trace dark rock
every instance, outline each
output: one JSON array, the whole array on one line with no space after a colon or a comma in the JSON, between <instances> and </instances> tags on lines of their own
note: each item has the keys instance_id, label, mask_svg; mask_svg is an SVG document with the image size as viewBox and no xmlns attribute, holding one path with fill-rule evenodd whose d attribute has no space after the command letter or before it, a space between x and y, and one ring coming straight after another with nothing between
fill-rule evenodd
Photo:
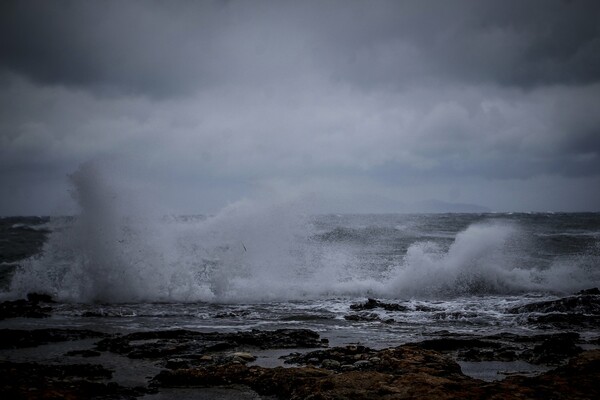
<instances>
[{"instance_id":1,"label":"dark rock","mask_svg":"<svg viewBox=\"0 0 600 400\"><path fill-rule=\"evenodd\" d=\"M600 315L600 296L595 294L595 290L590 289L594 293L584 293L580 292L579 294L555 300L532 303L510 308L506 312L516 314L523 313L575 313L596 315Z\"/></svg>"},{"instance_id":2,"label":"dark rock","mask_svg":"<svg viewBox=\"0 0 600 400\"><path fill-rule=\"evenodd\" d=\"M571 357L580 353L582 349L577 346L579 339L579 334L572 332L564 332L555 334L524 336L507 333L485 336L477 338L471 337L449 337L427 340L414 344L422 348L437 351L455 356L457 360L478 362L483 361L512 361L521 360L536 364L559 364L565 362Z\"/></svg>"},{"instance_id":3,"label":"dark rock","mask_svg":"<svg viewBox=\"0 0 600 400\"><path fill-rule=\"evenodd\" d=\"M34 363L22 363L0 362L0 371L7 373L16 370L26 371L25 375L42 375L49 378L72 378L74 377L90 379L108 379L112 377L112 371L100 365L94 364L71 364L49 365Z\"/></svg>"},{"instance_id":4,"label":"dark rock","mask_svg":"<svg viewBox=\"0 0 600 400\"><path fill-rule=\"evenodd\" d=\"M408 307L395 303L387 303L371 298L370 298L364 303L357 303L350 305L350 309L357 311L371 310L376 308L380 308L389 311L407 311Z\"/></svg>"},{"instance_id":5,"label":"dark rock","mask_svg":"<svg viewBox=\"0 0 600 400\"><path fill-rule=\"evenodd\" d=\"M322 367L327 369L331 369L335 370L340 368L341 366L340 362L336 360L329 359L325 359L322 363Z\"/></svg>"},{"instance_id":6,"label":"dark rock","mask_svg":"<svg viewBox=\"0 0 600 400\"><path fill-rule=\"evenodd\" d=\"M253 347L262 349L283 348L313 348L327 346L320 339L318 333L305 329L280 329L272 331L262 331L256 330L233 333L199 332L187 330L177 330L142 332L138 332L122 336L116 336L104 339L97 343L97 349L103 351L109 351L127 356L131 358L149 358L154 359L159 358L188 357L193 354L200 355L208 353L225 351L245 347Z\"/></svg>"},{"instance_id":7,"label":"dark rock","mask_svg":"<svg viewBox=\"0 0 600 400\"><path fill-rule=\"evenodd\" d=\"M556 335L547 339L540 344L535 346L532 350L528 350L523 353L522 358L533 364L558 364L567 359L580 353L584 350L575 344L575 340L571 337L564 335Z\"/></svg>"},{"instance_id":8,"label":"dark rock","mask_svg":"<svg viewBox=\"0 0 600 400\"><path fill-rule=\"evenodd\" d=\"M32 303L55 303L55 302L51 296L47 294L41 293L37 293L33 292L35 293L28 293L27 296L27 300Z\"/></svg>"},{"instance_id":9,"label":"dark rock","mask_svg":"<svg viewBox=\"0 0 600 400\"><path fill-rule=\"evenodd\" d=\"M166 368L170 369L174 369L189 368L190 364L189 360L187 360L180 358L178 358L168 359L165 365Z\"/></svg>"},{"instance_id":10,"label":"dark rock","mask_svg":"<svg viewBox=\"0 0 600 400\"><path fill-rule=\"evenodd\" d=\"M542 342L548 339L558 337L563 337L574 342L578 341L580 337L579 333L573 332L565 332L548 334L526 335L519 335L511 333L506 332L502 332L497 334L485 336L484 335L483 339L488 340L497 341L505 343L535 343Z\"/></svg>"},{"instance_id":11,"label":"dark rock","mask_svg":"<svg viewBox=\"0 0 600 400\"><path fill-rule=\"evenodd\" d=\"M358 360L352 365L357 369L367 369L371 366L371 362L368 360Z\"/></svg>"},{"instance_id":12,"label":"dark rock","mask_svg":"<svg viewBox=\"0 0 600 400\"><path fill-rule=\"evenodd\" d=\"M111 378L113 372L99 365L88 364L46 365L34 363L22 363L0 362L0 398L7 399L134 399L152 391L145 388L127 388L114 383L98 382Z\"/></svg>"},{"instance_id":13,"label":"dark rock","mask_svg":"<svg viewBox=\"0 0 600 400\"><path fill-rule=\"evenodd\" d=\"M501 381L487 383L463 375L457 363L438 353L413 346L402 346L392 349L387 349L376 352L381 361L378 365L361 363L361 369L356 369L353 364L342 364L338 372L330 369L309 367L295 368L266 368L233 364L168 371L163 371L152 380L158 387L211 386L239 384L248 386L260 394L285 399L312 399L316 400L335 399L424 399L428 398L443 399L538 399L543 398L562 399L600 399L600 387L597 383L600 378L600 350L584 352L572 359L569 364L536 377L513 376ZM336 352L343 355L359 349L334 348L321 351L331 357ZM361 354L372 351L363 347ZM328 360L327 365L338 365Z\"/></svg>"},{"instance_id":14,"label":"dark rock","mask_svg":"<svg viewBox=\"0 0 600 400\"><path fill-rule=\"evenodd\" d=\"M11 318L17 318L21 317L28 318L42 318L49 317L52 310L51 307L41 305L37 298L34 297L34 301L22 299L13 301L7 301L0 303L0 320Z\"/></svg>"},{"instance_id":15,"label":"dark rock","mask_svg":"<svg viewBox=\"0 0 600 400\"><path fill-rule=\"evenodd\" d=\"M99 338L106 337L106 334L89 330L65 329L59 329L47 328L49 329L27 330L22 330L4 329L0 330L0 348L16 348L33 347L54 342L69 341L79 340L89 338Z\"/></svg>"},{"instance_id":16,"label":"dark rock","mask_svg":"<svg viewBox=\"0 0 600 400\"><path fill-rule=\"evenodd\" d=\"M92 350L75 350L65 353L65 356L80 356L85 358L96 357L100 356L101 354L102 353Z\"/></svg>"},{"instance_id":17,"label":"dark rock","mask_svg":"<svg viewBox=\"0 0 600 400\"><path fill-rule=\"evenodd\" d=\"M376 353L382 361L376 365L366 360L355 360L350 364L340 365L338 374L328 369L311 367L297 368L264 368L255 366L249 367L241 365L225 365L174 371L164 371L154 378L153 383L161 387L178 386L211 386L227 384L239 384L246 385L262 395L273 395L279 398L292 399L310 398L315 399L380 399L387 393L396 395L404 390L407 381L418 380L419 374L429 379L451 383L453 379L466 382L472 380L461 374L459 365L442 355L415 347L407 346L375 352L362 346L349 346L345 348L336 348L313 353L321 353L318 358L330 356L342 359L354 355L364 355ZM338 369L338 359L323 358L323 363L331 368ZM433 399L438 389L441 393L442 386L438 385L437 390L427 392ZM414 387L432 387L421 382Z\"/></svg>"},{"instance_id":18,"label":"dark rock","mask_svg":"<svg viewBox=\"0 0 600 400\"><path fill-rule=\"evenodd\" d=\"M600 398L600 386L598 382L600 378L600 350L584 351L573 358L564 366L555 369L538 376L531 377L513 376L509 377L495 385L491 385L495 392L491 399L503 399L503 393L511 394L513 398L528 399L555 399L559 400L578 399L595 399Z\"/></svg>"},{"instance_id":19,"label":"dark rock","mask_svg":"<svg viewBox=\"0 0 600 400\"><path fill-rule=\"evenodd\" d=\"M369 313L363 312L361 313L357 313L351 314L344 316L344 319L351 321L364 322L372 322L376 321L386 323L392 323L396 321L392 318L383 319L378 315L374 313Z\"/></svg>"},{"instance_id":20,"label":"dark rock","mask_svg":"<svg viewBox=\"0 0 600 400\"><path fill-rule=\"evenodd\" d=\"M576 293L576 295L600 295L600 289L598 288L592 288L588 289L582 290Z\"/></svg>"},{"instance_id":21,"label":"dark rock","mask_svg":"<svg viewBox=\"0 0 600 400\"><path fill-rule=\"evenodd\" d=\"M344 365L351 365L356 368L355 363L359 361L367 361L373 358L378 358L378 352L365 346L354 345L343 347L337 347L330 349L314 351L302 354L294 353L283 357L286 364L321 365L324 369L340 370Z\"/></svg>"},{"instance_id":22,"label":"dark rock","mask_svg":"<svg viewBox=\"0 0 600 400\"><path fill-rule=\"evenodd\" d=\"M600 315L568 314L570 313L549 313L551 314L532 315L527 318L528 323L534 324L543 329L546 328L571 329L576 327L583 328L600 328Z\"/></svg>"}]
</instances>

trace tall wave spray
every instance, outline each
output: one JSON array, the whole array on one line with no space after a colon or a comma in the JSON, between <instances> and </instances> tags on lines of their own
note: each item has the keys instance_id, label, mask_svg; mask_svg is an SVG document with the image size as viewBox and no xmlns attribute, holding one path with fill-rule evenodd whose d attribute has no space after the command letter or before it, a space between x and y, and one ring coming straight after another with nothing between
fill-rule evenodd
<instances>
[{"instance_id":1,"label":"tall wave spray","mask_svg":"<svg viewBox=\"0 0 600 400\"><path fill-rule=\"evenodd\" d=\"M225 208L212 217L168 217L154 210L128 190L120 187L104 169L88 163L71 176L74 196L81 208L79 216L67 224L58 222L39 256L24 261L12 280L11 292L19 296L35 290L50 293L62 300L81 302L184 302L195 301L250 302L338 296L378 296L392 298L454 296L533 291L567 291L599 284L600 280L596 255L586 255L576 259L560 258L540 266L527 262L538 249L532 249L518 223L480 221L453 235L451 244L430 240L428 230L413 234L410 227L384 228L380 217L363 226L358 223L345 230L335 223L323 226L323 218L312 216L302 202L261 199L239 201ZM371 250L391 236L381 254Z\"/></svg>"},{"instance_id":2,"label":"tall wave spray","mask_svg":"<svg viewBox=\"0 0 600 400\"><path fill-rule=\"evenodd\" d=\"M83 165L70 177L73 189L72 193L82 210L74 222L55 229L45 246L41 257L29 260L14 278L12 286L16 290L38 290L52 293L62 299L77 301L96 301L119 302L126 301L167 300L184 296L198 291L189 269L175 267L173 260L169 260L168 244L161 240L161 231L158 217L140 211L141 204L133 200L132 194L110 181L98 165L90 163Z\"/></svg>"},{"instance_id":3,"label":"tall wave spray","mask_svg":"<svg viewBox=\"0 0 600 400\"><path fill-rule=\"evenodd\" d=\"M388 283L387 290L418 296L428 296L474 294L506 293L543 288L542 283L535 277L536 269L525 267L523 249L518 246L520 233L517 226L504 222L474 224L458 234L451 246L447 250L432 242L418 242L409 247L402 267L397 269Z\"/></svg>"},{"instance_id":4,"label":"tall wave spray","mask_svg":"<svg viewBox=\"0 0 600 400\"><path fill-rule=\"evenodd\" d=\"M192 301L213 301L262 300L303 295L299 279L311 274L311 269L318 265L317 249L310 244L309 224L301 207L295 202L241 201L227 207L213 217L169 217L154 211L132 193L110 180L104 168L94 164L85 164L70 177L74 196L82 210L73 223L54 229L40 256L27 260L13 278L11 290L20 295L32 291L49 292L63 300L89 302Z\"/></svg>"}]
</instances>

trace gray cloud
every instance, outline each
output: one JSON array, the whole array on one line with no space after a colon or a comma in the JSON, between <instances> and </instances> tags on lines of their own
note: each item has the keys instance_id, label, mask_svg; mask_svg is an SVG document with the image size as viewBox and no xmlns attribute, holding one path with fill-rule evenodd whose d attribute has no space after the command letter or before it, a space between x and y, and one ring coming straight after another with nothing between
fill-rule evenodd
<instances>
[{"instance_id":1,"label":"gray cloud","mask_svg":"<svg viewBox=\"0 0 600 400\"><path fill-rule=\"evenodd\" d=\"M187 212L203 212L268 185L291 191L317 192L335 207L368 211L363 195L382 199L374 209L392 211L394 202L434 198L465 203L477 203L497 209L598 209L600 190L594 188L600 174L600 8L596 1L300 2L237 1L191 2L47 2L5 1L0 7L0 185L15 188L1 201L0 213L37 213L54 209L30 198L43 197L58 205L71 201L61 180L81 163L92 159L116 160L129 181L146 182L158 200ZM556 187L570 188L577 201L558 194ZM521 194L522 189L536 191L536 195Z\"/></svg>"},{"instance_id":2,"label":"gray cloud","mask_svg":"<svg viewBox=\"0 0 600 400\"><path fill-rule=\"evenodd\" d=\"M179 2L170 5L160 2L51 2L13 1L3 2L0 23L0 51L4 68L27 76L42 83L76 85L107 91L120 91L163 96L203 89L212 85L290 78L289 74L314 74L366 88L379 87L403 88L417 81L439 84L449 80L470 83L487 83L531 87L547 84L580 84L599 81L600 75L600 6L596 1L555 1L505 1L395 2L391 1L363 2Z\"/></svg>"}]
</instances>

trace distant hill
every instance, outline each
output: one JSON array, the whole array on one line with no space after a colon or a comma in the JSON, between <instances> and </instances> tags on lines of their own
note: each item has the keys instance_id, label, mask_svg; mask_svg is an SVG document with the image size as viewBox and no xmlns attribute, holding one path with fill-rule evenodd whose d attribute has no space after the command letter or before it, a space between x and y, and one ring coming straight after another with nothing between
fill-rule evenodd
<instances>
[{"instance_id":1,"label":"distant hill","mask_svg":"<svg viewBox=\"0 0 600 400\"><path fill-rule=\"evenodd\" d=\"M445 202L439 200L432 199L414 203L407 206L408 212L427 213L477 213L490 212L491 210L486 207L474 204Z\"/></svg>"},{"instance_id":2,"label":"distant hill","mask_svg":"<svg viewBox=\"0 0 600 400\"><path fill-rule=\"evenodd\" d=\"M465 203L459 203L447 202L435 199L412 202L404 202L383 196L365 193L364 194L344 199L321 198L320 207L320 212L327 213L483 213L492 211L488 208L480 205Z\"/></svg>"}]
</instances>

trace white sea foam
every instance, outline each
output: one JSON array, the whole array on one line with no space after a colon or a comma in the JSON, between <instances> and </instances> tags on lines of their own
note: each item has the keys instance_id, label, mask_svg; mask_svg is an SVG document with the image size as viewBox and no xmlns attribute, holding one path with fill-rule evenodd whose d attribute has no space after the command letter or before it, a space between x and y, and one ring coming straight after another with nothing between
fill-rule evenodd
<instances>
[{"instance_id":1,"label":"white sea foam","mask_svg":"<svg viewBox=\"0 0 600 400\"><path fill-rule=\"evenodd\" d=\"M449 246L425 236L409 245L404 256L391 265L383 263L377 267L365 262L365 245L353 242L337 243L320 240L303 202L262 198L242 200L226 207L214 216L205 218L164 217L117 182L96 165L86 164L72 175L73 193L81 208L80 214L70 225L61 220L61 228L54 231L45 245L42 255L25 261L15 275L11 286L13 294L20 295L33 291L48 292L63 300L79 302L186 302L190 301L249 302L340 296L379 296L393 298L430 297L512 293L528 291L568 291L597 285L600 281L597 270L591 266L598 261L598 255L588 254L575 258L556 260L543 268L527 264L528 254L534 251L519 224L504 222L478 222L459 232Z\"/></svg>"},{"instance_id":2,"label":"white sea foam","mask_svg":"<svg viewBox=\"0 0 600 400\"><path fill-rule=\"evenodd\" d=\"M397 267L386 287L387 295L392 296L433 296L514 292L527 289L532 289L530 277L532 270L515 264L520 258L515 256L514 239L519 236L519 229L512 224L494 222L474 224L458 234L448 250L441 249L439 245L432 242L418 242L409 247L403 263Z\"/></svg>"}]
</instances>

